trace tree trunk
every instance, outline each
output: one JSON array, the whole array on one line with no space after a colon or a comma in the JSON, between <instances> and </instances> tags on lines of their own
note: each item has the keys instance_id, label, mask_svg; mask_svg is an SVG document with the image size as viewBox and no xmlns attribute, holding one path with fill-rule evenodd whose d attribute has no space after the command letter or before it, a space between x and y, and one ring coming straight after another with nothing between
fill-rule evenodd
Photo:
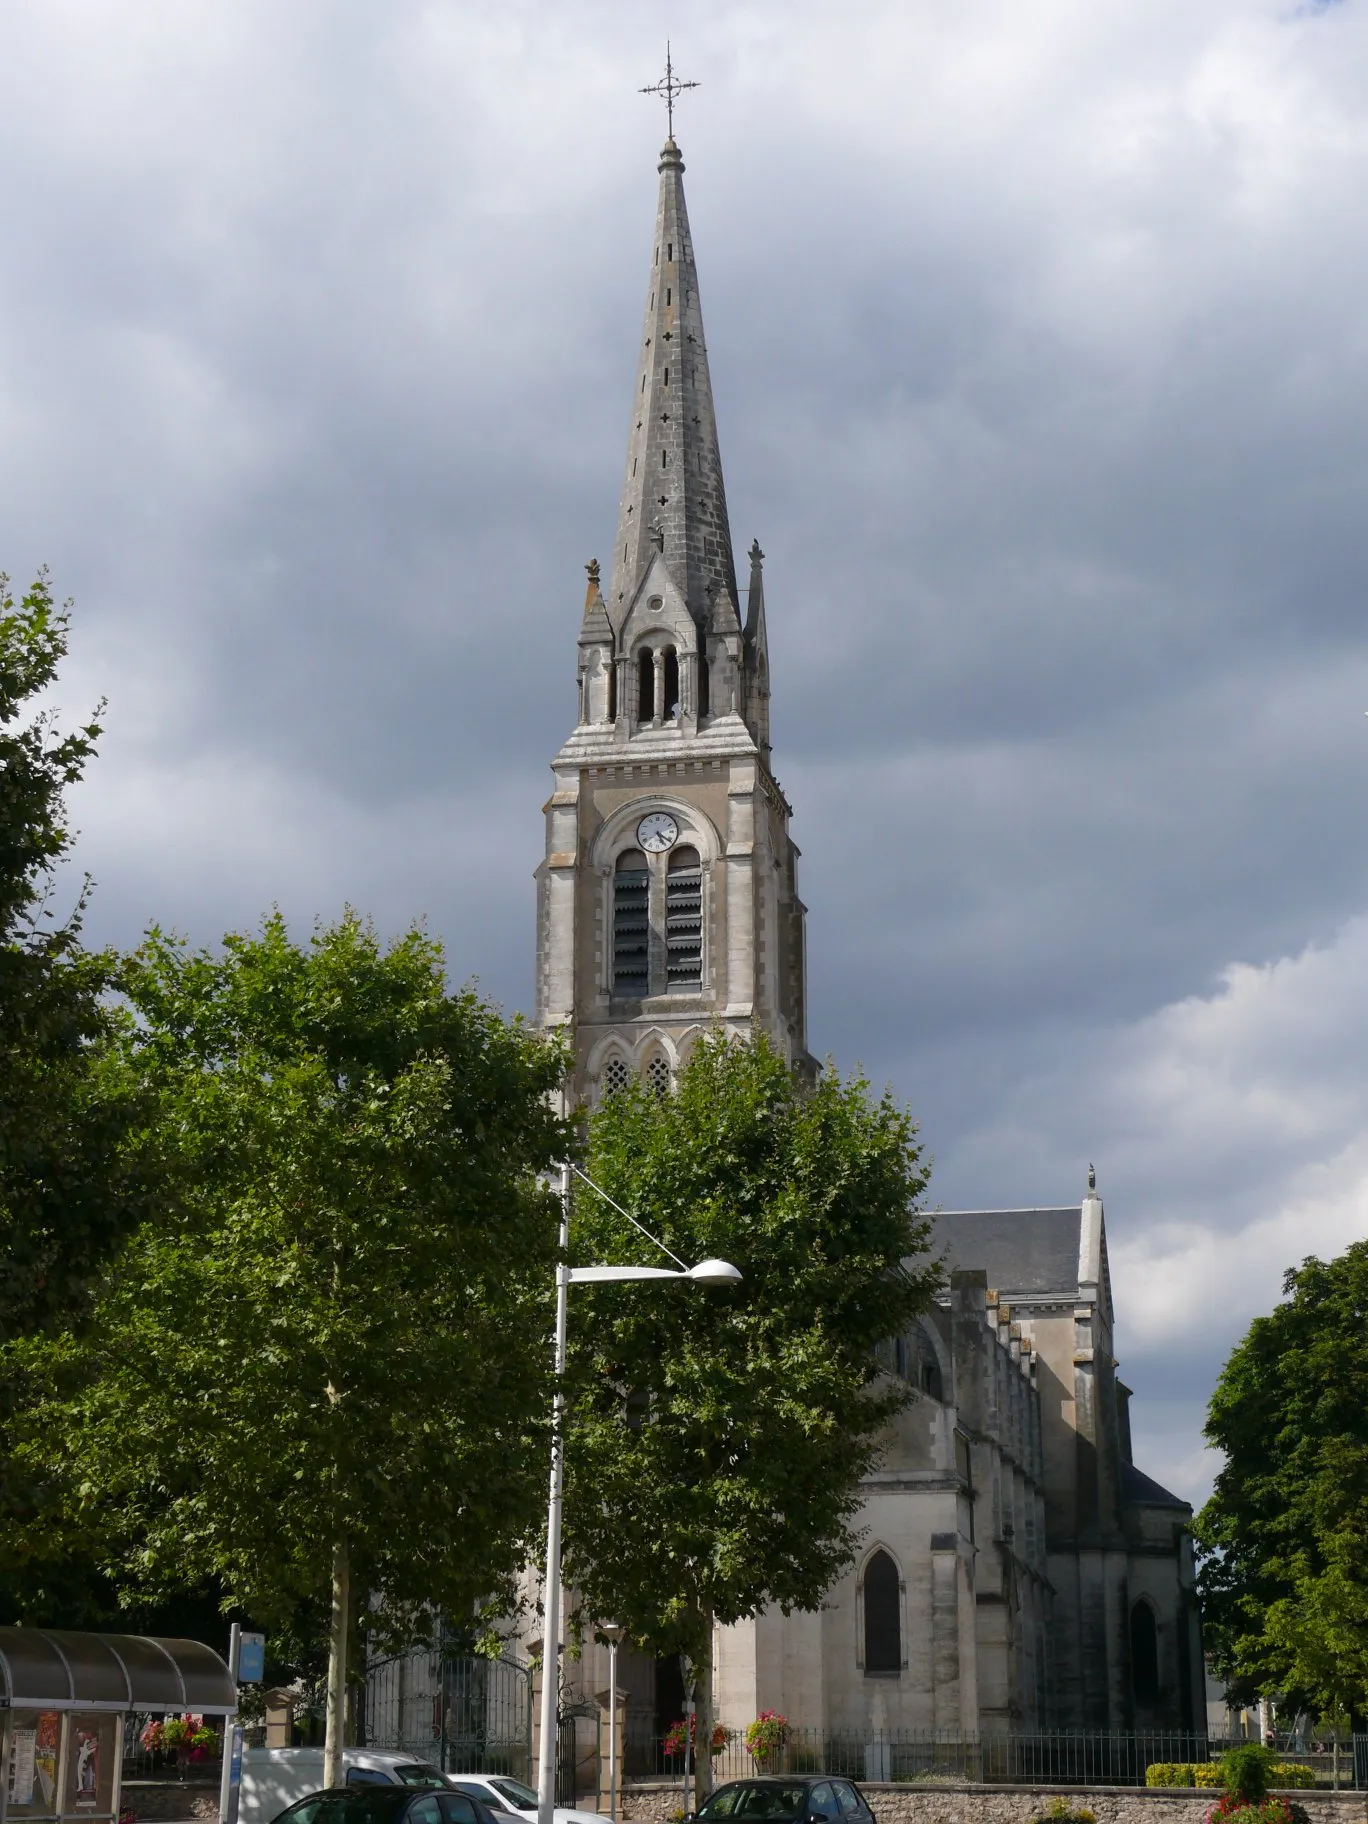
<instances>
[{"instance_id":1,"label":"tree trunk","mask_svg":"<svg viewBox=\"0 0 1368 1824\"><path fill-rule=\"evenodd\" d=\"M333 1550L332 1584L323 1786L334 1788L343 1785L342 1754L346 1714L347 1664L350 1623L350 1575L347 1542L339 1539Z\"/></svg>"},{"instance_id":2,"label":"tree trunk","mask_svg":"<svg viewBox=\"0 0 1368 1824\"><path fill-rule=\"evenodd\" d=\"M702 1653L694 1667L696 1716L695 1723L695 1810L700 1810L713 1790L713 1768L712 1739L714 1724L713 1695L713 1614L710 1607L705 1606L702 1615Z\"/></svg>"}]
</instances>

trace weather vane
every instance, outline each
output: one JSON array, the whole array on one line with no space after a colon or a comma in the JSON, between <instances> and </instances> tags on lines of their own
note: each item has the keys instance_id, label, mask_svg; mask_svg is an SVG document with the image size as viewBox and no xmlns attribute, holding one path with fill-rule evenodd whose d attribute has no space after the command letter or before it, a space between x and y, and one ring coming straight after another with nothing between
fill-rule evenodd
<instances>
[{"instance_id":1,"label":"weather vane","mask_svg":"<svg viewBox=\"0 0 1368 1824\"><path fill-rule=\"evenodd\" d=\"M667 55L665 76L656 83L642 88L639 92L656 95L664 99L667 107L668 137L673 140L673 109L676 97L683 91L701 86L695 81L682 81L674 75L669 42L667 39Z\"/></svg>"}]
</instances>

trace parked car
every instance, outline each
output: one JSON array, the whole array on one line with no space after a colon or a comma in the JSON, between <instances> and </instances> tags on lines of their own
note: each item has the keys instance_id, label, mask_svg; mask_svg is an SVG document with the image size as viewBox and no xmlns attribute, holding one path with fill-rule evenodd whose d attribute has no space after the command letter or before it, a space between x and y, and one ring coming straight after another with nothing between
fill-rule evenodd
<instances>
[{"instance_id":1,"label":"parked car","mask_svg":"<svg viewBox=\"0 0 1368 1824\"><path fill-rule=\"evenodd\" d=\"M238 1815L240 1824L269 1824L291 1804L321 1790L324 1782L324 1757L322 1748L247 1748L243 1755ZM370 1785L439 1790L447 1785L439 1769L411 1753L344 1747L342 1761L346 1786ZM477 1824L492 1824L492 1820L479 1820Z\"/></svg>"},{"instance_id":2,"label":"parked car","mask_svg":"<svg viewBox=\"0 0 1368 1824\"><path fill-rule=\"evenodd\" d=\"M798 1776L755 1776L719 1786L696 1814L687 1814L705 1824L723 1824L724 1819L739 1824L845 1824L877 1824L874 1815L853 1782L843 1777L819 1774Z\"/></svg>"},{"instance_id":3,"label":"parked car","mask_svg":"<svg viewBox=\"0 0 1368 1824\"><path fill-rule=\"evenodd\" d=\"M477 1800L450 1788L439 1776L440 1790L366 1781L307 1794L279 1813L275 1824L493 1824L493 1814Z\"/></svg>"},{"instance_id":4,"label":"parked car","mask_svg":"<svg viewBox=\"0 0 1368 1824\"><path fill-rule=\"evenodd\" d=\"M538 1807L537 1793L522 1782L504 1775L476 1773L452 1773L446 1777L457 1789L482 1802L493 1812L497 1824L513 1824L508 1814L520 1820L535 1820ZM595 1812L557 1806L554 1811L554 1824L604 1824L601 1815Z\"/></svg>"}]
</instances>

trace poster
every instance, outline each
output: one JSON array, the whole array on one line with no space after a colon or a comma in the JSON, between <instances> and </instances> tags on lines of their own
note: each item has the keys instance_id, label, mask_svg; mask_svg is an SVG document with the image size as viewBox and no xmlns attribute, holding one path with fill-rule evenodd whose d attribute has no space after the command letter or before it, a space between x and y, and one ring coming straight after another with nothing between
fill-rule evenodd
<instances>
[{"instance_id":1,"label":"poster","mask_svg":"<svg viewBox=\"0 0 1368 1824\"><path fill-rule=\"evenodd\" d=\"M7 1797L9 1805L30 1806L33 1798L37 1728L14 1728L11 1738L7 1783Z\"/></svg>"},{"instance_id":2,"label":"poster","mask_svg":"<svg viewBox=\"0 0 1368 1824\"><path fill-rule=\"evenodd\" d=\"M37 1723L35 1757L35 1773L38 1790L34 1797L44 1811L52 1812L56 1807L58 1758L60 1740L60 1715L54 1711L38 1714Z\"/></svg>"},{"instance_id":3,"label":"poster","mask_svg":"<svg viewBox=\"0 0 1368 1824\"><path fill-rule=\"evenodd\" d=\"M74 1758L74 1809L92 1811L96 1810L99 1769L100 1739L97 1730L78 1725L74 1728L72 1747Z\"/></svg>"}]
</instances>

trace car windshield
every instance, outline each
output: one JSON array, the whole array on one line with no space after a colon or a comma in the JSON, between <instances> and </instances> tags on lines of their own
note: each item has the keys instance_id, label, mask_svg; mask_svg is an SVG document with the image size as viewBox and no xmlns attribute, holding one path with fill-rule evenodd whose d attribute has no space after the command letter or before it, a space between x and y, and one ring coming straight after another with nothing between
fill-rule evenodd
<instances>
[{"instance_id":1,"label":"car windshield","mask_svg":"<svg viewBox=\"0 0 1368 1824\"><path fill-rule=\"evenodd\" d=\"M788 1820L807 1817L807 1789L799 1784L776 1781L723 1787L707 1802L698 1815L703 1819L758 1820Z\"/></svg>"},{"instance_id":2,"label":"car windshield","mask_svg":"<svg viewBox=\"0 0 1368 1824\"><path fill-rule=\"evenodd\" d=\"M514 1807L525 1809L536 1809L538 1802L536 1791L511 1778L501 1777L490 1779L489 1784Z\"/></svg>"},{"instance_id":3,"label":"car windshield","mask_svg":"<svg viewBox=\"0 0 1368 1824\"><path fill-rule=\"evenodd\" d=\"M448 1783L436 1766L425 1763L398 1764L393 1768L394 1778L401 1785L411 1788L434 1789L445 1789Z\"/></svg>"},{"instance_id":4,"label":"car windshield","mask_svg":"<svg viewBox=\"0 0 1368 1824\"><path fill-rule=\"evenodd\" d=\"M394 1824L410 1801L410 1792L395 1786L366 1785L340 1788L311 1794L277 1815L276 1824Z\"/></svg>"}]
</instances>

